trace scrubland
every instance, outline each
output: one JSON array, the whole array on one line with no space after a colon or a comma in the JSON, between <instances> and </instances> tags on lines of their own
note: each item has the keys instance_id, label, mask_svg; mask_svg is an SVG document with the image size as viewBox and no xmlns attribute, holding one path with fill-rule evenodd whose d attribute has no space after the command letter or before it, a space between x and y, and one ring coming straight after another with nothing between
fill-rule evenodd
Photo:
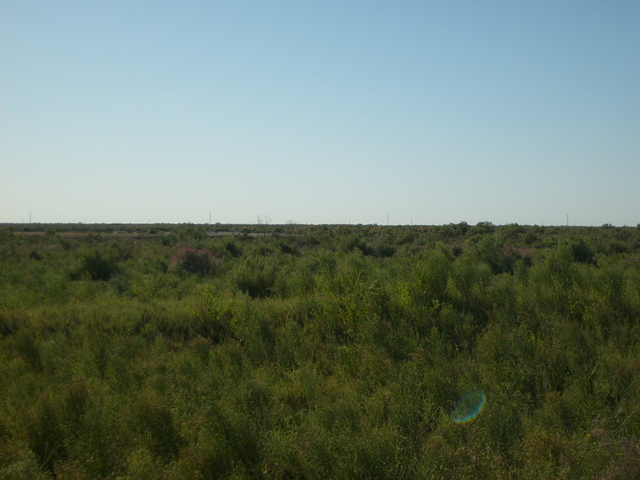
<instances>
[{"instance_id":1,"label":"scrubland","mask_svg":"<svg viewBox=\"0 0 640 480\"><path fill-rule=\"evenodd\" d=\"M3 226L0 230L0 478L5 479L485 479L631 479L640 478L640 228L468 225L464 223L423 227L264 225L249 226L195 225L123 226ZM458 425L449 414L461 395L477 389L486 393L486 407L474 421Z\"/></svg>"}]
</instances>

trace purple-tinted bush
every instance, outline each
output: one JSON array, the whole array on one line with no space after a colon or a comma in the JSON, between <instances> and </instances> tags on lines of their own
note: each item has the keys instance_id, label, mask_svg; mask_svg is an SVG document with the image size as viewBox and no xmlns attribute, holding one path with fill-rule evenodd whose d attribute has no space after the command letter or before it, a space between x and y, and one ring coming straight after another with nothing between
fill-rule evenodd
<instances>
[{"instance_id":1,"label":"purple-tinted bush","mask_svg":"<svg viewBox=\"0 0 640 480\"><path fill-rule=\"evenodd\" d=\"M170 264L169 269L175 271L184 271L188 273L205 275L215 273L220 261L219 259L215 258L209 250L203 249L199 249L188 247L183 247L173 256Z\"/></svg>"}]
</instances>

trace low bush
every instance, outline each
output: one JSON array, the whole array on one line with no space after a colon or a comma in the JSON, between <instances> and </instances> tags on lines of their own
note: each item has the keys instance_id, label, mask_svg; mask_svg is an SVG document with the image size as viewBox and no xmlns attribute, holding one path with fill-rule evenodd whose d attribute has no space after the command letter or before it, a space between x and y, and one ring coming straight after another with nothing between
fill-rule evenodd
<instances>
[{"instance_id":1,"label":"low bush","mask_svg":"<svg viewBox=\"0 0 640 480\"><path fill-rule=\"evenodd\" d=\"M183 247L173 256L169 265L169 271L185 272L191 274L208 275L215 274L221 263L219 259L214 258L211 251L204 249L199 249L188 247Z\"/></svg>"}]
</instances>

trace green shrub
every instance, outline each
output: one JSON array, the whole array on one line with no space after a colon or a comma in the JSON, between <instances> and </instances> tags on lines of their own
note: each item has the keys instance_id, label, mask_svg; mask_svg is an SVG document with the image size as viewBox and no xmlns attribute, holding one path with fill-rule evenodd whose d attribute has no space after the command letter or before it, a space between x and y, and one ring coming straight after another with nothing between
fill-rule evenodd
<instances>
[{"instance_id":1,"label":"green shrub","mask_svg":"<svg viewBox=\"0 0 640 480\"><path fill-rule=\"evenodd\" d=\"M167 463L175 459L184 445L185 441L179 432L175 424L171 410L163 403L161 399L153 395L148 395L139 399L135 406L135 418L143 438L149 449L158 460Z\"/></svg>"},{"instance_id":2,"label":"green shrub","mask_svg":"<svg viewBox=\"0 0 640 480\"><path fill-rule=\"evenodd\" d=\"M83 274L87 274L92 281L107 281L114 275L119 272L119 268L115 259L109 258L99 251L94 251L83 256L81 260L79 268L73 272L71 278L73 279L77 279L81 278Z\"/></svg>"},{"instance_id":3,"label":"green shrub","mask_svg":"<svg viewBox=\"0 0 640 480\"><path fill-rule=\"evenodd\" d=\"M268 297L274 294L274 287L276 280L276 272L273 264L260 258L246 260L235 273L235 283L238 289L254 298L263 298Z\"/></svg>"},{"instance_id":4,"label":"green shrub","mask_svg":"<svg viewBox=\"0 0 640 480\"><path fill-rule=\"evenodd\" d=\"M26 422L26 427L29 447L34 454L39 464L46 472L55 475L55 465L67 457L67 438L65 438L63 426L57 409L49 399L43 399L32 407Z\"/></svg>"},{"instance_id":5,"label":"green shrub","mask_svg":"<svg viewBox=\"0 0 640 480\"><path fill-rule=\"evenodd\" d=\"M22 330L16 335L14 342L16 351L36 372L40 373L44 371L44 369L40 346L32 331Z\"/></svg>"}]
</instances>

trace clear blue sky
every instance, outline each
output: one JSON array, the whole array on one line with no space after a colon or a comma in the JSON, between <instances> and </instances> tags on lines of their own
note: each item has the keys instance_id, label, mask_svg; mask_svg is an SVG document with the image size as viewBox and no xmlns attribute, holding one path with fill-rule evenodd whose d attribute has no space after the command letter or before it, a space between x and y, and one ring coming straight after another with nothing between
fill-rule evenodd
<instances>
[{"instance_id":1,"label":"clear blue sky","mask_svg":"<svg viewBox=\"0 0 640 480\"><path fill-rule=\"evenodd\" d=\"M640 223L640 1L265 1L256 2L166 1L4 0L1 4L1 107L0 222L32 222L145 223L208 222L256 223L259 215L273 223L379 223L412 224L476 223L565 224L590 225L635 225Z\"/></svg>"}]
</instances>

